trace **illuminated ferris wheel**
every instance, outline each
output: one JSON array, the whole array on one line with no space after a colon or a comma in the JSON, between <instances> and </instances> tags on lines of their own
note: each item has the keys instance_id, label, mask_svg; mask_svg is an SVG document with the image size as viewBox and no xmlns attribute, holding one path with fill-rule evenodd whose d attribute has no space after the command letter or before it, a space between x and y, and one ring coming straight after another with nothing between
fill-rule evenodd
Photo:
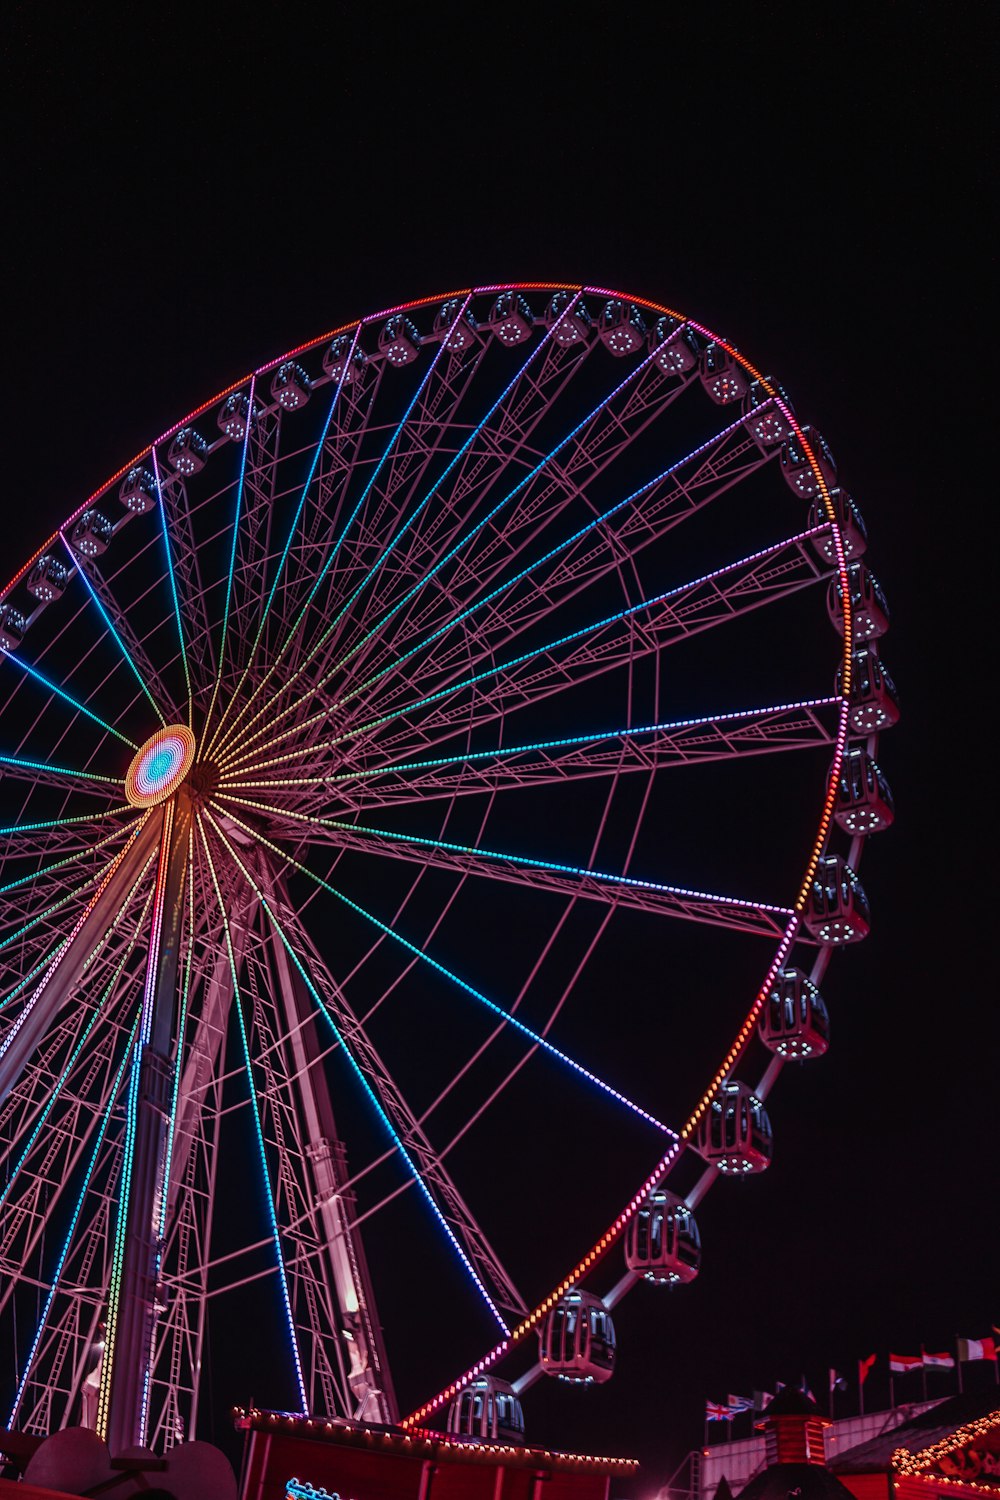
<instances>
[{"instance_id":1,"label":"illuminated ferris wheel","mask_svg":"<svg viewBox=\"0 0 1000 1500\"><path fill-rule=\"evenodd\" d=\"M0 595L0 1347L13 1350L7 1425L39 1433L76 1423L98 1428L112 1447L169 1447L197 1432L210 1310L246 1294L270 1299L288 1357L272 1403L362 1421L444 1424L465 1435L521 1436L521 1395L541 1374L600 1384L615 1367L613 1311L636 1282L690 1282L700 1267L696 1206L718 1176L760 1172L772 1156L765 1101L784 1063L826 1050L829 1018L817 987L834 948L867 935L868 907L855 873L864 839L892 822L892 799L875 758L877 734L897 718L895 691L878 653L889 612L865 561L866 530L819 434L799 425L784 393L721 339L681 315L605 290L547 286L485 287L378 313L295 350L198 408L75 510ZM446 1343L454 1379L401 1413L389 1365L410 1394L429 1368L419 1302L385 1273L400 1244L412 1280L450 1285ZM695 996L714 1061L696 1078L659 1057L686 997ZM441 1297L426 1323L441 1346Z\"/></svg>"}]
</instances>

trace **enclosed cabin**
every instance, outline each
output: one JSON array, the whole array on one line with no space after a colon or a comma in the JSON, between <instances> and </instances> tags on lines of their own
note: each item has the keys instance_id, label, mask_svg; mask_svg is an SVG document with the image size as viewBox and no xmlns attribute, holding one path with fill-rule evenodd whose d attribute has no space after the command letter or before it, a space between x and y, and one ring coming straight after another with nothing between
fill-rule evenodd
<instances>
[{"instance_id":1,"label":"enclosed cabin","mask_svg":"<svg viewBox=\"0 0 1000 1500\"><path fill-rule=\"evenodd\" d=\"M168 450L167 458L172 468L183 477L189 477L203 469L208 457L208 443L194 428L182 428L175 435Z\"/></svg>"},{"instance_id":2,"label":"enclosed cabin","mask_svg":"<svg viewBox=\"0 0 1000 1500\"><path fill-rule=\"evenodd\" d=\"M856 561L848 564L847 570L848 590L853 637L856 642L877 638L889 629L889 611L883 591L877 579L863 563ZM831 620L837 630L843 635L845 630L842 581L839 574L831 580L828 590L827 607Z\"/></svg>"},{"instance_id":3,"label":"enclosed cabin","mask_svg":"<svg viewBox=\"0 0 1000 1500\"><path fill-rule=\"evenodd\" d=\"M586 306L580 297L565 289L554 294L547 305L544 314L545 326L550 329L553 341L563 346L568 346L587 342L593 335L593 321Z\"/></svg>"},{"instance_id":4,"label":"enclosed cabin","mask_svg":"<svg viewBox=\"0 0 1000 1500\"><path fill-rule=\"evenodd\" d=\"M836 466L828 446L818 431L810 426L804 426L799 434L794 434L783 444L780 455L781 470L786 482L794 493L808 500L822 492L817 470L828 489L836 483Z\"/></svg>"},{"instance_id":5,"label":"enclosed cabin","mask_svg":"<svg viewBox=\"0 0 1000 1500\"><path fill-rule=\"evenodd\" d=\"M848 717L851 730L858 735L867 736L888 728L898 721L900 712L897 691L892 679L879 658L873 644L852 652ZM837 670L836 687L838 694L843 691L844 668L842 664Z\"/></svg>"},{"instance_id":6,"label":"enclosed cabin","mask_svg":"<svg viewBox=\"0 0 1000 1500\"><path fill-rule=\"evenodd\" d=\"M284 410L289 411L298 409L306 404L312 392L312 382L302 367L294 361L286 361L275 371L270 384L271 397Z\"/></svg>"},{"instance_id":7,"label":"enclosed cabin","mask_svg":"<svg viewBox=\"0 0 1000 1500\"><path fill-rule=\"evenodd\" d=\"M145 514L154 509L157 503L157 490L155 478L147 469L137 466L129 470L119 488L119 500L124 509L133 515Z\"/></svg>"},{"instance_id":8,"label":"enclosed cabin","mask_svg":"<svg viewBox=\"0 0 1000 1500\"><path fill-rule=\"evenodd\" d=\"M324 353L322 362L325 373L333 382L348 386L360 377L367 363L367 356L352 335L344 334L334 338Z\"/></svg>"},{"instance_id":9,"label":"enclosed cabin","mask_svg":"<svg viewBox=\"0 0 1000 1500\"><path fill-rule=\"evenodd\" d=\"M723 1175L741 1176L765 1171L772 1159L773 1136L769 1119L762 1103L745 1082L727 1081L721 1085L698 1126L696 1150Z\"/></svg>"},{"instance_id":10,"label":"enclosed cabin","mask_svg":"<svg viewBox=\"0 0 1000 1500\"><path fill-rule=\"evenodd\" d=\"M698 366L702 342L696 333L679 319L670 315L664 315L658 319L649 336L649 346L653 356L653 363L665 373L675 375L686 374Z\"/></svg>"},{"instance_id":11,"label":"enclosed cabin","mask_svg":"<svg viewBox=\"0 0 1000 1500\"><path fill-rule=\"evenodd\" d=\"M25 616L10 603L4 602L0 604L0 649L7 651L13 651L20 645L27 627Z\"/></svg>"},{"instance_id":12,"label":"enclosed cabin","mask_svg":"<svg viewBox=\"0 0 1000 1500\"><path fill-rule=\"evenodd\" d=\"M623 357L639 352L647 343L647 327L637 307L613 297L605 303L599 315L597 325L598 337L614 356Z\"/></svg>"},{"instance_id":13,"label":"enclosed cabin","mask_svg":"<svg viewBox=\"0 0 1000 1500\"><path fill-rule=\"evenodd\" d=\"M813 879L812 889L804 917L806 929L822 944L839 946L863 940L870 931L870 909L866 895L855 873L841 856L826 856L819 859Z\"/></svg>"},{"instance_id":14,"label":"enclosed cabin","mask_svg":"<svg viewBox=\"0 0 1000 1500\"><path fill-rule=\"evenodd\" d=\"M533 315L525 297L514 291L507 291L498 296L489 313L488 322L496 338L505 346L512 347L527 341L531 336L533 325Z\"/></svg>"},{"instance_id":15,"label":"enclosed cabin","mask_svg":"<svg viewBox=\"0 0 1000 1500\"><path fill-rule=\"evenodd\" d=\"M395 367L402 367L411 363L417 358L422 339L414 324L402 314L396 314L388 319L381 330L378 340L378 348L389 364Z\"/></svg>"},{"instance_id":16,"label":"enclosed cabin","mask_svg":"<svg viewBox=\"0 0 1000 1500\"><path fill-rule=\"evenodd\" d=\"M866 836L887 829L894 820L894 802L887 780L878 765L863 747L850 747L845 754L842 764L834 817L838 825L853 836Z\"/></svg>"},{"instance_id":17,"label":"enclosed cabin","mask_svg":"<svg viewBox=\"0 0 1000 1500\"><path fill-rule=\"evenodd\" d=\"M520 1401L509 1383L491 1375L483 1375L472 1380L460 1390L448 1409L447 1432L452 1436L476 1441L497 1442L521 1446L524 1442L524 1418Z\"/></svg>"},{"instance_id":18,"label":"enclosed cabin","mask_svg":"<svg viewBox=\"0 0 1000 1500\"><path fill-rule=\"evenodd\" d=\"M259 420L263 410L260 404L255 398L252 413L249 397L242 392L235 392L224 401L217 414L217 427L226 437L235 442L242 442L247 434L248 425L255 425Z\"/></svg>"},{"instance_id":19,"label":"enclosed cabin","mask_svg":"<svg viewBox=\"0 0 1000 1500\"><path fill-rule=\"evenodd\" d=\"M26 586L29 593L45 605L62 596L69 582L69 570L60 560L51 554L45 554L35 563L26 580Z\"/></svg>"},{"instance_id":20,"label":"enclosed cabin","mask_svg":"<svg viewBox=\"0 0 1000 1500\"><path fill-rule=\"evenodd\" d=\"M800 968L787 967L776 974L760 1017L758 1028L761 1040L773 1054L791 1060L802 1060L821 1056L827 1051L829 1043L829 1015L825 1004L816 986Z\"/></svg>"},{"instance_id":21,"label":"enclosed cabin","mask_svg":"<svg viewBox=\"0 0 1000 1500\"><path fill-rule=\"evenodd\" d=\"M722 345L714 341L707 344L701 356L699 373L702 384L712 400L718 405L728 405L742 398L747 393L749 382L747 373L732 354Z\"/></svg>"},{"instance_id":22,"label":"enclosed cabin","mask_svg":"<svg viewBox=\"0 0 1000 1500\"><path fill-rule=\"evenodd\" d=\"M442 304L434 319L433 332L451 353L466 352L481 343L477 322L471 311L467 307L463 313L463 298L452 298Z\"/></svg>"},{"instance_id":23,"label":"enclosed cabin","mask_svg":"<svg viewBox=\"0 0 1000 1500\"><path fill-rule=\"evenodd\" d=\"M743 399L744 427L761 451L767 453L793 437L794 430L789 414L793 410L782 386L769 378L765 380L755 379L750 384Z\"/></svg>"},{"instance_id":24,"label":"enclosed cabin","mask_svg":"<svg viewBox=\"0 0 1000 1500\"><path fill-rule=\"evenodd\" d=\"M840 487L829 489L829 503L833 511L835 523L840 536L844 555L847 560L861 556L867 549L867 530L863 519L853 499L847 491ZM816 532L812 539L813 547L825 561L837 565L838 560L834 537L826 504L822 496L816 496L810 507L808 522L810 529L827 528Z\"/></svg>"},{"instance_id":25,"label":"enclosed cabin","mask_svg":"<svg viewBox=\"0 0 1000 1500\"><path fill-rule=\"evenodd\" d=\"M657 1285L687 1284L697 1277L701 1261L701 1240L694 1214L681 1199L663 1189L652 1191L646 1202L631 1218L626 1228L624 1242L626 1265L630 1271Z\"/></svg>"},{"instance_id":26,"label":"enclosed cabin","mask_svg":"<svg viewBox=\"0 0 1000 1500\"><path fill-rule=\"evenodd\" d=\"M87 509L79 518L72 529L69 539L71 547L83 557L94 558L104 553L112 538L114 530L112 523L101 513L96 510Z\"/></svg>"},{"instance_id":27,"label":"enclosed cabin","mask_svg":"<svg viewBox=\"0 0 1000 1500\"><path fill-rule=\"evenodd\" d=\"M610 1378L614 1370L616 1342L613 1320L601 1298L584 1290L574 1290L565 1294L547 1314L540 1331L540 1360L545 1373L565 1381L578 1384L603 1383Z\"/></svg>"}]
</instances>

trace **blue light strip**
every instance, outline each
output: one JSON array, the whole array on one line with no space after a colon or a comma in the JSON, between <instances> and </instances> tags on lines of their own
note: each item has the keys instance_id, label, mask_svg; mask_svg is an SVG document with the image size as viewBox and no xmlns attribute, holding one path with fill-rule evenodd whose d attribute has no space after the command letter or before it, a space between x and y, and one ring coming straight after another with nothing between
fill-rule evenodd
<instances>
[{"instance_id":1,"label":"blue light strip","mask_svg":"<svg viewBox=\"0 0 1000 1500\"><path fill-rule=\"evenodd\" d=\"M382 469L406 424L413 409L427 385L446 349L446 343L442 341L406 410L382 454L362 494L329 553L285 642L278 652L274 662L265 676L252 693L240 715L231 726L230 736L248 708L269 680L292 640L335 560L346 536L365 503ZM290 681L294 681L312 658L315 651L319 650L342 616L341 611ZM319 454L325 441L330 418L321 438L314 451L314 456L306 488L311 482ZM337 396L339 394L348 361L337 385ZM471 293L465 300L462 309L463 313L471 297ZM360 324L355 336L355 344L360 333ZM282 689L287 688L290 684L286 681ZM282 559L283 566L288 547ZM289 540L289 547L291 542L291 534ZM352 344L351 356L354 348Z\"/></svg>"},{"instance_id":2,"label":"blue light strip","mask_svg":"<svg viewBox=\"0 0 1000 1500\"><path fill-rule=\"evenodd\" d=\"M559 750L596 745L614 740L626 741L646 735L663 734L701 726L730 724L798 710L838 706L842 700L832 696L729 712L631 727L627 726L581 735L525 743L488 750L417 760L390 762L382 766L320 777L284 778L257 782L237 780L235 776L221 778L221 785L245 788L294 785L318 786L361 781L409 772L442 768L451 765L464 765L479 761L499 761L540 751Z\"/></svg>"},{"instance_id":3,"label":"blue light strip","mask_svg":"<svg viewBox=\"0 0 1000 1500\"><path fill-rule=\"evenodd\" d=\"M671 1138L676 1134L650 1113L556 1047L510 1012L504 1009L420 948L405 939L398 930L385 924L246 823L230 810L226 815L289 866L298 870L376 928L481 1004L504 1022L509 1024L537 1046L613 1099ZM213 818L213 823L248 880L253 880L235 851Z\"/></svg>"},{"instance_id":4,"label":"blue light strip","mask_svg":"<svg viewBox=\"0 0 1000 1500\"><path fill-rule=\"evenodd\" d=\"M139 669L128 650L121 636L109 616L88 575L78 556L71 547L64 534L60 532L60 537L73 566L74 571L83 581L106 626L116 641L124 658L164 727L167 721L155 700Z\"/></svg>"},{"instance_id":5,"label":"blue light strip","mask_svg":"<svg viewBox=\"0 0 1000 1500\"><path fill-rule=\"evenodd\" d=\"M39 770L82 780L102 783L119 787L124 785L124 779L52 765L46 762L29 760L18 757L0 754L0 764L20 769Z\"/></svg>"},{"instance_id":6,"label":"blue light strip","mask_svg":"<svg viewBox=\"0 0 1000 1500\"><path fill-rule=\"evenodd\" d=\"M199 813L199 828L213 884L221 913L241 1039L251 1112L253 1117L260 1159L261 1172L270 1220L282 1293L301 1404L300 1408L303 1414L307 1413L308 1406L303 1373L280 1239L280 1234L267 1163L264 1140L257 1100L236 965L226 909L204 827Z\"/></svg>"},{"instance_id":7,"label":"blue light strip","mask_svg":"<svg viewBox=\"0 0 1000 1500\"><path fill-rule=\"evenodd\" d=\"M53 1301L57 1292L61 1276L97 1161L116 1103L124 1071L135 1040L139 1019L137 1013L110 1094L107 1108L102 1118L98 1135L69 1227L54 1273L48 1296L44 1305L34 1339L6 1426L7 1430L12 1430L31 1373L33 1361L45 1329Z\"/></svg>"},{"instance_id":8,"label":"blue light strip","mask_svg":"<svg viewBox=\"0 0 1000 1500\"><path fill-rule=\"evenodd\" d=\"M180 605L161 483L158 457L155 445L150 450L150 456L159 504L159 511L170 587L188 698L188 725L191 726L193 718L193 693L181 614Z\"/></svg>"},{"instance_id":9,"label":"blue light strip","mask_svg":"<svg viewBox=\"0 0 1000 1500\"><path fill-rule=\"evenodd\" d=\"M60 1097L61 1091L102 1011L133 951L151 899L151 894L137 925L136 931L97 1004L64 1069L49 1096L20 1158L12 1170L8 1180L0 1193L0 1207L4 1203L46 1120ZM123 914L154 859L155 853L150 858L134 885L119 914Z\"/></svg>"},{"instance_id":10,"label":"blue light strip","mask_svg":"<svg viewBox=\"0 0 1000 1500\"><path fill-rule=\"evenodd\" d=\"M283 684L283 690L293 684L324 645L359 595L382 566L400 540L412 526L456 465L464 456L515 386L524 376L526 372L541 352L549 346L549 340L563 318L568 315L579 299L578 293L531 351L527 359L511 380L491 407L456 453L443 472L433 484L427 494L371 567L361 582L313 647L287 683ZM301 622L338 549L343 541L343 532L332 554L327 561L303 609L293 627L289 639L291 639ZM458 315L460 319L470 299L468 296ZM261 709L249 723L254 723L266 710ZM428 373L428 379L440 354L440 350ZM260 686L263 687L270 676L270 671ZM366 498L368 491L366 490L361 502ZM348 525L355 519L353 514Z\"/></svg>"},{"instance_id":11,"label":"blue light strip","mask_svg":"<svg viewBox=\"0 0 1000 1500\"><path fill-rule=\"evenodd\" d=\"M345 1039L287 937L278 919L263 894L213 817L212 824L224 841L252 887L283 945L328 1024L337 1042L409 1171L457 1256L504 1334L508 1336L510 1329L426 1185L420 1172L389 1118L376 1092L348 1046Z\"/></svg>"},{"instance_id":12,"label":"blue light strip","mask_svg":"<svg viewBox=\"0 0 1000 1500\"><path fill-rule=\"evenodd\" d=\"M36 680L47 690L59 696L73 708L90 719L134 750L138 750L138 745L74 698L63 689L52 682L36 669L5 648L0 647L2 657L13 662L27 674Z\"/></svg>"},{"instance_id":13,"label":"blue light strip","mask_svg":"<svg viewBox=\"0 0 1000 1500\"><path fill-rule=\"evenodd\" d=\"M509 658L407 704L403 707L362 724L331 740L315 743L310 747L313 752L330 748L349 739L373 730L489 678L495 678L519 665L648 610L745 566L762 560L792 545L799 545L828 527L822 526L806 530L662 593L640 601L532 649ZM300 732L344 705L360 691L360 687L284 734ZM302 751L297 750L256 763L256 769L282 763L299 755ZM239 765L242 761L236 758L232 765Z\"/></svg>"},{"instance_id":14,"label":"blue light strip","mask_svg":"<svg viewBox=\"0 0 1000 1500\"><path fill-rule=\"evenodd\" d=\"M218 667L211 700L202 731L199 755L204 746L220 686L225 659L239 532L239 525L242 508L248 447L254 411L256 375L251 378L248 400L249 404L244 435L232 527L232 536Z\"/></svg>"},{"instance_id":15,"label":"blue light strip","mask_svg":"<svg viewBox=\"0 0 1000 1500\"><path fill-rule=\"evenodd\" d=\"M279 585L305 503L314 477L320 454L325 444L331 423L338 404L347 371L359 338L361 327L360 322L355 329L350 351L336 383L332 400L319 438L314 447L312 458L302 492L288 531L284 547L247 662L236 690L227 703L212 738L208 743L207 754L212 752L225 724L229 709L237 699L255 658L275 594Z\"/></svg>"}]
</instances>

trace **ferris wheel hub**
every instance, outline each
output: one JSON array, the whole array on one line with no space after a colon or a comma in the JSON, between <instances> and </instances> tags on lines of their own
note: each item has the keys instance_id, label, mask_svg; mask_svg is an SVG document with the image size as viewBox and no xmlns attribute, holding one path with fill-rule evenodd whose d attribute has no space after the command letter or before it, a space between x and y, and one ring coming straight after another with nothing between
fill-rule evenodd
<instances>
[{"instance_id":1,"label":"ferris wheel hub","mask_svg":"<svg viewBox=\"0 0 1000 1500\"><path fill-rule=\"evenodd\" d=\"M139 748L130 765L125 782L125 795L131 805L142 808L150 808L163 802L176 792L187 776L193 764L196 748L195 736L187 726L182 724L171 724L160 729Z\"/></svg>"}]
</instances>

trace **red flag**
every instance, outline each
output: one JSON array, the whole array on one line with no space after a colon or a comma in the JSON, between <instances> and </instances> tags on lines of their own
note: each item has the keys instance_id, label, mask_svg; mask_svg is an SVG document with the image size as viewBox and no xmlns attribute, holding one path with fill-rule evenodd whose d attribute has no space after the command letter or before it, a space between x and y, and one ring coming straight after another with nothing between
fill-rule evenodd
<instances>
[{"instance_id":1,"label":"red flag","mask_svg":"<svg viewBox=\"0 0 1000 1500\"><path fill-rule=\"evenodd\" d=\"M958 1347L958 1357L960 1361L984 1360L997 1361L997 1348L993 1338L985 1338L978 1340L963 1339L959 1337L957 1341Z\"/></svg>"},{"instance_id":2,"label":"red flag","mask_svg":"<svg viewBox=\"0 0 1000 1500\"><path fill-rule=\"evenodd\" d=\"M954 1369L955 1365L955 1358L948 1353L933 1353L924 1351L922 1357L923 1366L930 1367L948 1369Z\"/></svg>"},{"instance_id":3,"label":"red flag","mask_svg":"<svg viewBox=\"0 0 1000 1500\"><path fill-rule=\"evenodd\" d=\"M877 1355L873 1354L866 1359L858 1360L858 1375L859 1385L863 1385L876 1361Z\"/></svg>"},{"instance_id":4,"label":"red flag","mask_svg":"<svg viewBox=\"0 0 1000 1500\"><path fill-rule=\"evenodd\" d=\"M922 1357L901 1355L890 1353L889 1358L890 1372L894 1374L901 1373L907 1373L922 1367L923 1363Z\"/></svg>"}]
</instances>

